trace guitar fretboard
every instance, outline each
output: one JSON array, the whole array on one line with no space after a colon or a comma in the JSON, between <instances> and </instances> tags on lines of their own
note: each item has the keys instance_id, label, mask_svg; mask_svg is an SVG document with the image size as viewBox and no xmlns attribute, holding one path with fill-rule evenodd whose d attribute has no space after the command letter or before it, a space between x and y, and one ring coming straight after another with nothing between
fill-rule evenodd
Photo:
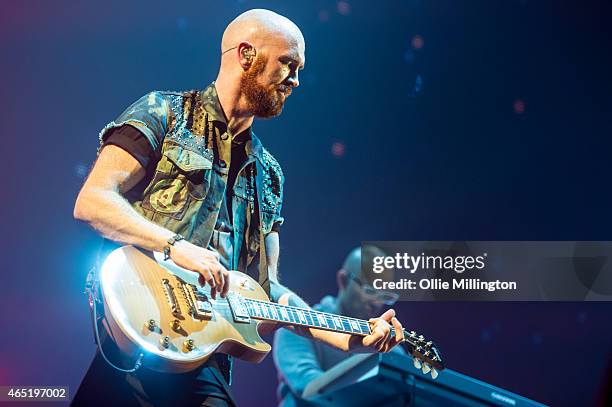
<instances>
[{"instance_id":1,"label":"guitar fretboard","mask_svg":"<svg viewBox=\"0 0 612 407\"><path fill-rule=\"evenodd\" d=\"M282 305L265 301L244 298L244 303L249 313L252 318L280 322L290 324L335 331L352 334L367 335L371 333L368 321L307 309Z\"/></svg>"}]
</instances>

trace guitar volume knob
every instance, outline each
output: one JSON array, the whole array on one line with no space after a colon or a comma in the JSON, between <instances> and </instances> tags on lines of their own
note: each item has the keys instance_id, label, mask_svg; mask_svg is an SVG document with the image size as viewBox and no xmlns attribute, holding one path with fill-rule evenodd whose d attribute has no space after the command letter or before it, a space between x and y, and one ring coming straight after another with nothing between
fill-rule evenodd
<instances>
[{"instance_id":1,"label":"guitar volume knob","mask_svg":"<svg viewBox=\"0 0 612 407\"><path fill-rule=\"evenodd\" d=\"M149 320L145 322L145 327L150 331L154 331L157 325L155 320L153 319L149 319Z\"/></svg>"},{"instance_id":2,"label":"guitar volume knob","mask_svg":"<svg viewBox=\"0 0 612 407\"><path fill-rule=\"evenodd\" d=\"M160 342L161 347L166 348L168 348L170 344L170 338L169 336L165 336L161 338L159 342Z\"/></svg>"},{"instance_id":3,"label":"guitar volume knob","mask_svg":"<svg viewBox=\"0 0 612 407\"><path fill-rule=\"evenodd\" d=\"M183 345L186 352L192 351L195 347L195 343L194 343L193 339L189 339L185 341L184 341Z\"/></svg>"}]
</instances>

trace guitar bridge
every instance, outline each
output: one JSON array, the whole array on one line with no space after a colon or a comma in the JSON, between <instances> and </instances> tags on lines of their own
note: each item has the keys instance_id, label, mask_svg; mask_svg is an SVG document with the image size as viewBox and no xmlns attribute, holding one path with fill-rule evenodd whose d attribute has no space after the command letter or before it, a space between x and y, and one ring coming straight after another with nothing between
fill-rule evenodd
<instances>
[{"instance_id":1,"label":"guitar bridge","mask_svg":"<svg viewBox=\"0 0 612 407\"><path fill-rule=\"evenodd\" d=\"M176 297L174 293L174 289L171 285L168 279L164 278L162 281L162 286L166 296L168 302L172 311L172 314L178 318L182 318L182 314Z\"/></svg>"}]
</instances>

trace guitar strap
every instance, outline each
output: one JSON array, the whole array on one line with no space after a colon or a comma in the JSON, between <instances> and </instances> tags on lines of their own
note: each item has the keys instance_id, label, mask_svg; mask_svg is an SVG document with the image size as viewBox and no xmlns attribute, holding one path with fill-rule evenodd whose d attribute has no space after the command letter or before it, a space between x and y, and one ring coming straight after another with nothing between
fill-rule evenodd
<instances>
[{"instance_id":1,"label":"guitar strap","mask_svg":"<svg viewBox=\"0 0 612 407\"><path fill-rule=\"evenodd\" d=\"M265 243L265 238L263 229L262 202L264 198L263 187L263 177L264 169L259 160L255 160L256 170L256 191L258 207L259 223L258 221L259 237L259 267L258 284L264 289L268 296L270 296L270 283L268 273L268 267Z\"/></svg>"}]
</instances>

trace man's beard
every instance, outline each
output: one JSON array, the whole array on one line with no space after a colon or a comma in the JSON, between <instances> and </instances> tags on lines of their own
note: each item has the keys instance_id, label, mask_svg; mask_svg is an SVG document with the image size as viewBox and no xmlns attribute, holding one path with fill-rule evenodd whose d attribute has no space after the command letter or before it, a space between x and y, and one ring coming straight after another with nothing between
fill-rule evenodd
<instances>
[{"instance_id":1,"label":"man's beard","mask_svg":"<svg viewBox=\"0 0 612 407\"><path fill-rule=\"evenodd\" d=\"M271 85L268 89L256 81L260 73L264 71L267 61L266 57L258 56L249 70L243 72L241 83L241 91L245 96L248 104L248 108L251 113L257 117L266 118L277 116L282 112L284 101L277 90L277 85Z\"/></svg>"}]
</instances>

